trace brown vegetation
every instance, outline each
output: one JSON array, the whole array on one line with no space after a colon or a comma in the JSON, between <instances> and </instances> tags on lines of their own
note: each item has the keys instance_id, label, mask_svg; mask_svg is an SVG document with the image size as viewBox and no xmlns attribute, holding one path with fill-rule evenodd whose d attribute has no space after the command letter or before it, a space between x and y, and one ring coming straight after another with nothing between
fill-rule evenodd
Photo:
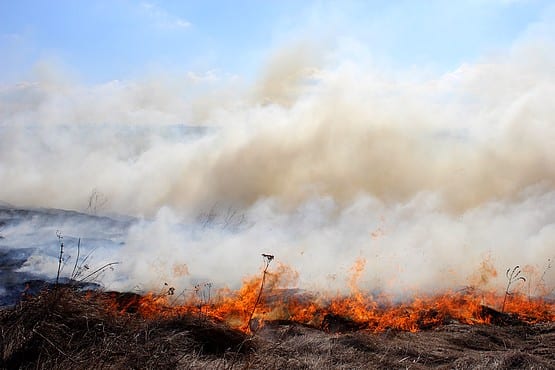
<instances>
[{"instance_id":1,"label":"brown vegetation","mask_svg":"<svg viewBox=\"0 0 555 370\"><path fill-rule=\"evenodd\" d=\"M175 315L146 316L129 304L138 300L132 294L81 292L74 288L61 286L56 289L45 290L38 295L24 300L14 307L0 311L1 347L0 367L8 369L86 369L91 368L121 369L125 368L162 369L250 368L255 369L326 369L408 368L479 369L555 369L555 323L528 324L522 321L504 321L505 315L497 311L488 312L489 315L501 315L497 325L468 325L453 321L432 329L414 333L391 329L378 333L362 330L347 319L339 317L327 317L325 327L313 327L288 320L268 321L253 336L233 329L223 323L195 313L182 313Z\"/></svg>"},{"instance_id":2,"label":"brown vegetation","mask_svg":"<svg viewBox=\"0 0 555 370\"><path fill-rule=\"evenodd\" d=\"M253 350L253 343L245 334L219 323L190 315L168 318L146 319L137 314L119 312L113 309L110 295L91 292L79 292L70 287L58 287L58 289L45 290L38 295L23 301L15 307L1 311L0 316L2 336L0 340L2 355L0 366L7 369L22 368L44 369L131 368L174 368L188 359L198 359L200 355L220 357L238 356Z\"/></svg>"}]
</instances>

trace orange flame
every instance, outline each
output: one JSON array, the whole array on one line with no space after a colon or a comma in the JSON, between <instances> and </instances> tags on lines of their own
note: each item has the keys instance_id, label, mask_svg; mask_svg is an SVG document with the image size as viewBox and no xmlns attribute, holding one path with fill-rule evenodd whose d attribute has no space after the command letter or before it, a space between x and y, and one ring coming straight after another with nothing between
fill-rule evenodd
<instances>
[{"instance_id":1,"label":"orange flame","mask_svg":"<svg viewBox=\"0 0 555 370\"><path fill-rule=\"evenodd\" d=\"M239 290L222 289L216 292L213 299L200 301L193 296L187 297L180 305L171 304L169 297L150 294L141 297L130 303L117 306L118 311L126 311L133 304L138 313L145 317L168 317L186 314L196 313L203 317L225 322L244 331L249 331L249 319L254 309L254 318L261 323L265 320L287 320L320 327L326 318L332 315L356 324L358 328L379 332L389 329L394 329L412 332L432 328L451 322L457 322L467 324L484 324L508 322L512 320L528 323L548 322L555 321L555 301L528 297L520 293L514 293L507 297L504 313L499 311L506 296L471 288L434 295L417 296L408 301L397 303L387 296L375 297L359 290L358 283L366 262L364 259L358 259L351 270L352 274L349 283L352 293L348 296L337 295L332 297L302 292L297 289L286 288L296 284L298 273L286 265L279 264L274 272L267 272L262 299L257 303L262 276L252 276L244 279L243 284ZM484 266L491 272L489 265Z\"/></svg>"}]
</instances>

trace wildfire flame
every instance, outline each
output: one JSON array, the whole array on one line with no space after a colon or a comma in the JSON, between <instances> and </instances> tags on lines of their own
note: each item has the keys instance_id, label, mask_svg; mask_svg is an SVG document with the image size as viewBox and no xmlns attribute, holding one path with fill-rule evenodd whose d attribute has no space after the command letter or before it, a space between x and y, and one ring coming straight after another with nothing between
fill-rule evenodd
<instances>
[{"instance_id":1,"label":"wildfire flame","mask_svg":"<svg viewBox=\"0 0 555 370\"><path fill-rule=\"evenodd\" d=\"M216 291L209 299L199 298L198 291L184 297L182 302L175 304L173 295L152 293L142 296L137 296L123 303L113 301L114 309L124 312L132 308L145 317L168 317L190 314L225 322L231 326L248 332L251 317L259 322L274 320L286 320L319 327L325 329L329 326L330 318L338 318L359 328L378 332L393 329L413 332L436 327L451 322L474 324L506 323L512 320L525 323L550 322L555 321L555 301L541 298L530 297L518 292L502 294L469 288L432 295L415 296L411 300L399 303L384 295L374 296L359 289L357 284L366 263L365 259L358 259L351 270L352 274L349 283L352 292L348 296L342 295L327 296L320 294L302 292L297 289L287 289L297 280L298 273L286 265L278 264L275 270L266 274L263 298L259 299L262 276L253 276L245 279L240 289L233 291L227 288ZM499 311L504 303L504 312Z\"/></svg>"}]
</instances>

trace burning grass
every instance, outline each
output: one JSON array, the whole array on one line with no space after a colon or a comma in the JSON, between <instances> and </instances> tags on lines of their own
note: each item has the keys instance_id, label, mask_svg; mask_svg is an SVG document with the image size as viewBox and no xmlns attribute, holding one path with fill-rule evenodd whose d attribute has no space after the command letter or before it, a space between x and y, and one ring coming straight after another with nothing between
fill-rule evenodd
<instances>
[{"instance_id":1,"label":"burning grass","mask_svg":"<svg viewBox=\"0 0 555 370\"><path fill-rule=\"evenodd\" d=\"M189 315L180 315L148 317L139 314L123 313L114 310L115 295L97 292L80 292L70 287L58 287L58 289L44 290L37 296L23 301L14 308L2 310L0 317L2 336L0 345L2 349L1 368L48 368L71 369L102 368L175 368L181 361L202 356L240 356L253 350L253 344L247 335L222 324L206 318L199 319Z\"/></svg>"},{"instance_id":2,"label":"burning grass","mask_svg":"<svg viewBox=\"0 0 555 370\"><path fill-rule=\"evenodd\" d=\"M97 290L83 291L77 286L54 285L41 291L38 295L26 297L14 307L0 311L1 337L1 368L58 368L62 369L111 368L315 368L469 368L555 368L555 302L513 292L499 295L475 289L468 289L431 296L422 296L400 303L383 296L373 296L359 291L354 275L351 295L327 297L284 287L296 278L293 270L279 264L275 272L269 272L267 263L263 275L245 279L243 286L237 292L227 289L211 292L212 284L197 285L189 296L175 294L175 289L169 286L163 294L145 294L106 292Z\"/></svg>"},{"instance_id":3,"label":"burning grass","mask_svg":"<svg viewBox=\"0 0 555 370\"><path fill-rule=\"evenodd\" d=\"M276 289L261 298L254 296L251 291L257 287L256 280L247 282L238 292L226 292L216 296L213 302L198 304L193 298L178 305L171 305L168 296L158 296L150 294L145 296L133 296L116 306L116 311L138 311L143 317L171 317L182 315L196 315L220 321L247 333L254 331L268 321L289 321L329 331L360 330L379 332L394 330L414 332L431 329L450 323L469 324L519 325L555 322L555 302L539 298L530 298L516 293L506 300L503 296L468 289L431 296L423 296L404 303L395 303L385 297L375 297L358 293L353 296L340 296L326 298L292 289ZM505 301L505 312L496 309ZM252 316L253 307L257 308Z\"/></svg>"},{"instance_id":4,"label":"burning grass","mask_svg":"<svg viewBox=\"0 0 555 370\"><path fill-rule=\"evenodd\" d=\"M552 304L544 301L524 302L525 297L512 296L507 301L507 314L478 303L485 298L472 291L417 300L403 305L379 304L362 295L328 300L326 306L314 296L291 290L273 290L259 297L257 280L249 280L242 289L200 305L184 304L169 306L169 295L162 296L93 291L83 292L74 287L61 286L44 290L36 296L26 298L13 308L0 310L2 368L69 369L108 368L251 368L262 369L285 368L469 368L525 368L546 369L555 368L555 326ZM259 306L250 327L246 327L240 320L251 316L254 299L259 299ZM368 310L363 316L355 316L363 306ZM255 292L252 299L249 287ZM522 311L510 313L518 307Z\"/></svg>"},{"instance_id":5,"label":"burning grass","mask_svg":"<svg viewBox=\"0 0 555 370\"><path fill-rule=\"evenodd\" d=\"M0 311L2 361L0 368L78 369L97 368L121 369L126 368L173 368L194 369L217 368L290 369L323 368L409 368L416 369L444 368L555 369L555 322L528 323L523 316L505 313L483 306L480 315L491 317L490 324L477 323L471 325L452 319L437 325L421 327L419 332L403 331L403 327L390 327L376 332L371 326L337 314L326 313L319 326L290 319L273 320L268 318L263 326L258 327L255 336L231 327L198 307L165 306L166 297L144 296L128 293L102 292L82 292L72 287L57 287L24 300L14 307ZM267 297L260 310L264 310L279 295L301 298L292 291L281 291ZM416 305L409 305L392 312L392 316L401 314L402 310L417 310ZM419 315L441 317L441 313L430 314L431 307ZM262 319L259 311L257 322Z\"/></svg>"},{"instance_id":6,"label":"burning grass","mask_svg":"<svg viewBox=\"0 0 555 370\"><path fill-rule=\"evenodd\" d=\"M371 295L360 290L356 284L356 275L351 280L351 295L322 295L286 288L296 277L296 273L285 265L278 265L274 272L268 272L266 265L263 275L245 279L241 288L236 291L223 289L212 294L210 299L199 299L198 292L182 299L178 305L173 295L148 295L131 299L128 305L146 317L195 314L220 321L247 333L258 330L267 321L290 321L329 331L362 329L374 332L397 330L414 332L436 328L449 323L506 325L511 324L529 324L555 322L555 301L539 297L530 297L518 292L498 294L473 288L433 295L417 295L410 300L398 302L385 295ZM125 306L116 308L121 311L130 308Z\"/></svg>"}]
</instances>

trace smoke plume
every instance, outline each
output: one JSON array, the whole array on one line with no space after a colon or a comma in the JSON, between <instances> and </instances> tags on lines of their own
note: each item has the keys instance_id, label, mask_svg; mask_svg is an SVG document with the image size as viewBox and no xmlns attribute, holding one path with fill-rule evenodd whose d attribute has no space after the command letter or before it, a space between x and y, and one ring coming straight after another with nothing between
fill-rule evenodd
<instances>
[{"instance_id":1,"label":"smoke plume","mask_svg":"<svg viewBox=\"0 0 555 370\"><path fill-rule=\"evenodd\" d=\"M555 104L555 50L526 37L504 53L464 65L443 75L385 70L365 59L347 58L298 46L276 52L253 84L214 71L203 75L153 76L142 81L115 81L90 87L49 71L47 65L37 69L29 82L0 88L0 200L22 207L47 207L132 215L138 220L126 231L124 246L101 258L124 261L106 285L125 290L137 285L154 290L165 282L183 286L202 280L232 285L259 267L261 252L269 252L298 271L300 288L345 289L351 265L359 258L367 260L359 284L365 288L403 295L415 290L428 292L473 284L485 260L501 273L480 282L502 287L504 269L520 264L540 272L555 255ZM555 285L555 274L548 270L546 284Z\"/></svg>"}]
</instances>

